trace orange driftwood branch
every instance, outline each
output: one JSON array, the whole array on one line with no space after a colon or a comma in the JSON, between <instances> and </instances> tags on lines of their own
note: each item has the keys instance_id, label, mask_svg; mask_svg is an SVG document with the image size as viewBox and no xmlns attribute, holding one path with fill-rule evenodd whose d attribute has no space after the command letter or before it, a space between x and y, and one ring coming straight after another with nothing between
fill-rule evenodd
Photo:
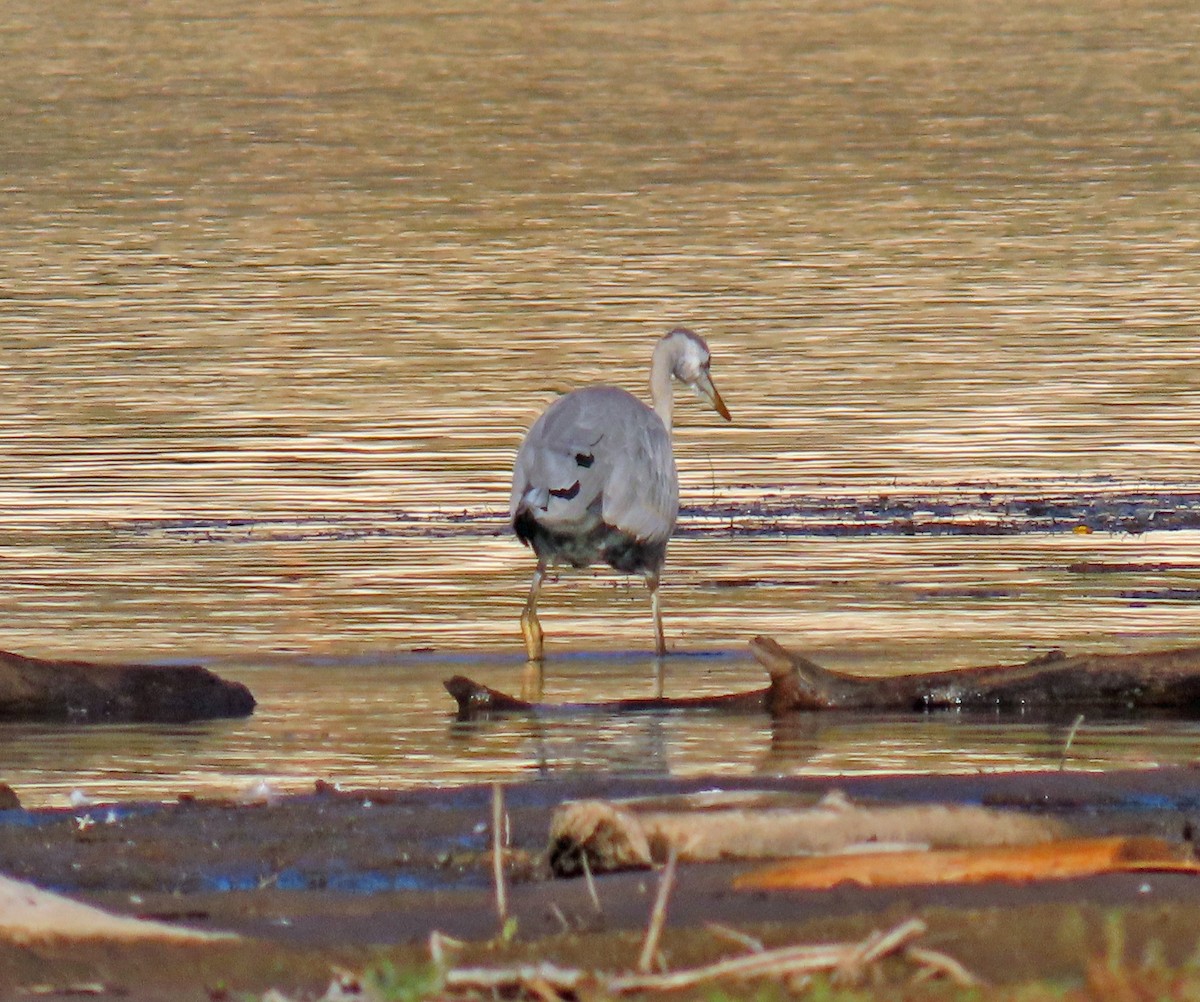
<instances>
[{"instance_id":1,"label":"orange driftwood branch","mask_svg":"<svg viewBox=\"0 0 1200 1002\"><path fill-rule=\"evenodd\" d=\"M1000 665L874 678L834 672L760 635L750 642L752 652L771 678L766 689L701 697L624 699L611 701L558 704L525 701L458 675L443 683L457 703L460 718L507 712L553 714L697 710L783 715L798 711L846 709L857 710L922 710L947 708L1033 712L1082 711L1116 713L1153 709L1185 713L1200 713L1200 646L1141 653L1069 656L1058 650L1018 665Z\"/></svg>"},{"instance_id":2,"label":"orange driftwood branch","mask_svg":"<svg viewBox=\"0 0 1200 1002\"><path fill-rule=\"evenodd\" d=\"M754 870L734 880L734 888L744 890L792 889L825 890L847 882L875 888L921 884L973 883L994 880L1022 881L1061 879L1116 872L1145 871L1200 873L1200 867L1188 848L1150 837L1108 837L1102 838L1060 840L1027 845L945 850L890 852L804 857Z\"/></svg>"}]
</instances>

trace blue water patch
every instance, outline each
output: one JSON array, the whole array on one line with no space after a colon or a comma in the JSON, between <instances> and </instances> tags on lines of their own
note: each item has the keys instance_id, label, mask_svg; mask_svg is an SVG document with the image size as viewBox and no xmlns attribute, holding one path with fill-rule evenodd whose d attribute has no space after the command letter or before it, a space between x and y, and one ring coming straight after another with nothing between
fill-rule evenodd
<instances>
[{"instance_id":1,"label":"blue water patch","mask_svg":"<svg viewBox=\"0 0 1200 1002\"><path fill-rule=\"evenodd\" d=\"M414 874L373 872L368 871L361 873L352 873L333 875L327 878L325 885L327 890L367 894L401 890L427 890L435 886L435 882L428 879L423 879Z\"/></svg>"},{"instance_id":2,"label":"blue water patch","mask_svg":"<svg viewBox=\"0 0 1200 1002\"><path fill-rule=\"evenodd\" d=\"M1146 793L1130 793L1121 797L1117 805L1119 810L1154 811L1178 811L1195 809L1199 801L1196 795L1188 796L1170 796L1162 794ZM1097 808L1102 809L1108 805L1098 803Z\"/></svg>"},{"instance_id":3,"label":"blue water patch","mask_svg":"<svg viewBox=\"0 0 1200 1002\"><path fill-rule=\"evenodd\" d=\"M204 876L199 879L198 891L221 893L258 890L273 888L284 891L328 891L359 894L374 894L392 891L423 891L445 886L447 881L409 872L355 871L335 873L305 871L297 868L288 868L275 873L256 871L229 872ZM473 881L456 880L460 884Z\"/></svg>"},{"instance_id":4,"label":"blue water patch","mask_svg":"<svg viewBox=\"0 0 1200 1002\"><path fill-rule=\"evenodd\" d=\"M198 890L203 891L227 892L238 891L255 891L261 889L266 875L255 873L243 873L239 874L220 874L210 875L200 878Z\"/></svg>"},{"instance_id":5,"label":"blue water patch","mask_svg":"<svg viewBox=\"0 0 1200 1002\"><path fill-rule=\"evenodd\" d=\"M36 828L56 823L62 819L63 814L51 815L41 812L34 812L19 808L13 808L5 810L0 810L0 826L7 826L17 828Z\"/></svg>"},{"instance_id":6,"label":"blue water patch","mask_svg":"<svg viewBox=\"0 0 1200 1002\"><path fill-rule=\"evenodd\" d=\"M69 821L77 823L86 818L85 825L115 824L136 816L147 814L162 809L162 805L154 803L122 804L107 804L101 803L89 807L47 808L36 809L16 808L0 810L0 827L27 828L47 827Z\"/></svg>"}]
</instances>

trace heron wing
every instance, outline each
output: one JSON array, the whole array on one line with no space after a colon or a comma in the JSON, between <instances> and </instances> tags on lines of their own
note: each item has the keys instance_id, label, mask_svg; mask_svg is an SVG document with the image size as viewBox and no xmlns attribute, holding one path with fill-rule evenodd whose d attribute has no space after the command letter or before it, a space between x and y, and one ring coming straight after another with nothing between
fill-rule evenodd
<instances>
[{"instance_id":1,"label":"heron wing","mask_svg":"<svg viewBox=\"0 0 1200 1002\"><path fill-rule=\"evenodd\" d=\"M602 495L604 521L643 542L659 542L667 540L673 531L678 511L678 478L669 435L658 416L649 408L632 398L641 410L626 413L627 419L615 425L605 438L611 445L611 452L606 453L605 460L609 467Z\"/></svg>"},{"instance_id":2,"label":"heron wing","mask_svg":"<svg viewBox=\"0 0 1200 1002\"><path fill-rule=\"evenodd\" d=\"M669 436L658 415L634 396L614 387L601 386L575 391L556 400L531 427L519 451L515 467L510 512L515 515L522 506L534 510L538 523L560 531L584 531L601 521L644 542L665 541L672 533L678 509L678 482Z\"/></svg>"}]
</instances>

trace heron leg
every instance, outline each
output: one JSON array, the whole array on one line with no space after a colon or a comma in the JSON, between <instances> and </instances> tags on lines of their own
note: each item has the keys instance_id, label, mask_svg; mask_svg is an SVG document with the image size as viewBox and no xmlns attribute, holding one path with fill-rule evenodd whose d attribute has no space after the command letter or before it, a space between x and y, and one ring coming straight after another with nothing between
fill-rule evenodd
<instances>
[{"instance_id":1,"label":"heron leg","mask_svg":"<svg viewBox=\"0 0 1200 1002\"><path fill-rule=\"evenodd\" d=\"M520 698L525 701L535 703L542 701L544 693L544 661L540 660L527 660L522 672L521 679Z\"/></svg>"},{"instance_id":2,"label":"heron leg","mask_svg":"<svg viewBox=\"0 0 1200 1002\"><path fill-rule=\"evenodd\" d=\"M545 564L540 561L533 576L529 595L520 619L528 660L540 662L543 658L543 631L537 615L537 601L540 589L545 573Z\"/></svg>"},{"instance_id":3,"label":"heron leg","mask_svg":"<svg viewBox=\"0 0 1200 1002\"><path fill-rule=\"evenodd\" d=\"M651 598L651 607L655 637L655 652L658 657L666 655L666 649L659 595L659 574L655 571L648 571L645 575L646 584L650 592Z\"/></svg>"}]
</instances>

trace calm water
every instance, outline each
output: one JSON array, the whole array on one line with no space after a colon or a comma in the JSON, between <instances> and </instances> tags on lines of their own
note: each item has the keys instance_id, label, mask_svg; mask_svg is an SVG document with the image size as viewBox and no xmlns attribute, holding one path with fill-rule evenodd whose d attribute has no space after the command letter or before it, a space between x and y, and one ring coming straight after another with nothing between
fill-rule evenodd
<instances>
[{"instance_id":1,"label":"calm water","mask_svg":"<svg viewBox=\"0 0 1200 1002\"><path fill-rule=\"evenodd\" d=\"M263 708L251 721L186 729L4 730L0 773L32 802L80 787L109 796L165 795L185 789L235 790L265 774L281 782L448 782L558 768L635 767L671 772L1020 767L1057 760L1061 734L959 722L826 723L802 739L749 720L715 738L705 721L454 728L438 679L462 670L509 689L516 684L528 556L503 529L509 467L522 431L557 392L600 379L641 391L654 336L682 321L708 336L733 426L684 401L676 443L686 506L663 589L670 645L705 656L672 662L668 692L758 683L744 641L768 632L834 665L872 672L1022 658L1054 644L1112 651L1194 640L1200 593L1200 537L1193 532L831 537L763 521L723 531L727 513L778 500L1061 493L1081 498L1192 489L1200 459L1197 255L1200 243L1200 14L1192 2L928 3L491 3L434 8L409 2L209 4L195 17L166 2L12 4L1 27L0 538L7 583L0 647L46 655L205 660L254 686ZM649 687L647 610L640 588L597 572L548 586L543 605L551 656L548 694L603 696ZM1073 746L1092 765L1188 759L1190 728L1115 726ZM1098 577L1071 569L1089 561L1130 566Z\"/></svg>"}]
</instances>

